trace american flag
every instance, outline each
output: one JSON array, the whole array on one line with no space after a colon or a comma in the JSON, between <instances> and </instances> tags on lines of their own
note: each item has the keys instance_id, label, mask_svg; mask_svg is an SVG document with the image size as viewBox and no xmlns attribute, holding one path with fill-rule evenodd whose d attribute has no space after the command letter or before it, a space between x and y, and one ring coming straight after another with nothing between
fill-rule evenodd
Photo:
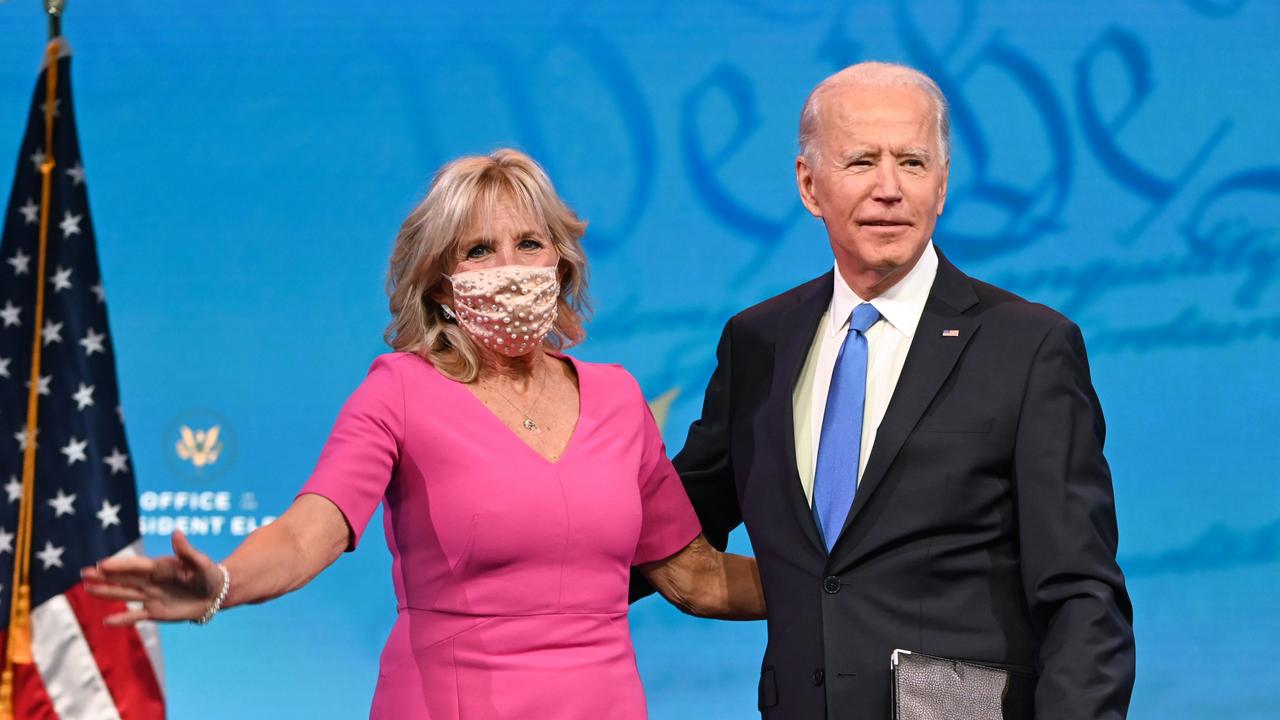
<instances>
[{"instance_id":1,"label":"american flag","mask_svg":"<svg viewBox=\"0 0 1280 720\"><path fill-rule=\"evenodd\" d=\"M119 403L115 362L73 111L69 48L59 39L51 49L37 82L6 213L0 252L0 480L5 491L0 497L0 649L7 645L14 594L14 575L25 445L37 443L30 560L32 664L16 664L13 700L16 718L163 718L164 712L159 645L154 625L126 629L103 627L103 616L123 609L122 603L89 597L79 579L79 569L109 556L141 553L135 481ZM36 437L27 437L26 426L35 324L42 328L42 355L36 387L40 396ZM55 162L49 203L45 278L37 277L42 197L41 167L51 155ZM52 148L46 146L48 58L57 57ZM37 283L45 283L43 318L36 318Z\"/></svg>"}]
</instances>

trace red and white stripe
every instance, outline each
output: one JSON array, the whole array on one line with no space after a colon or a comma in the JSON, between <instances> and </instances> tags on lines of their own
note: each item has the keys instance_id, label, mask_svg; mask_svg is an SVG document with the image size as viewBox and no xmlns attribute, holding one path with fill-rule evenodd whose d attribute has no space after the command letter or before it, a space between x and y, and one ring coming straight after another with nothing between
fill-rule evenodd
<instances>
[{"instance_id":1,"label":"red and white stripe","mask_svg":"<svg viewBox=\"0 0 1280 720\"><path fill-rule=\"evenodd\" d=\"M105 616L125 609L125 603L90 597L79 583L68 591L45 602L32 610L32 633L34 665L18 666L15 678L15 713L17 720L151 720L164 718L163 677L158 636L154 623L142 623L132 628L115 628L103 626ZM142 554L140 539L116 555L131 556Z\"/></svg>"}]
</instances>

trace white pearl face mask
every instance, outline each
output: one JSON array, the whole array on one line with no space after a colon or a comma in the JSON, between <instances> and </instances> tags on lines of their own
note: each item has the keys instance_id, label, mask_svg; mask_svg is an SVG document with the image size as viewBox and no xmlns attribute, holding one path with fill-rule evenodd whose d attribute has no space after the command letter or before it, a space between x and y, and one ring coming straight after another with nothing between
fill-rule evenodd
<instances>
[{"instance_id":1,"label":"white pearl face mask","mask_svg":"<svg viewBox=\"0 0 1280 720\"><path fill-rule=\"evenodd\" d=\"M453 285L454 312L460 325L475 341L496 352L513 357L525 354L539 347L551 329L557 316L557 302L560 290L557 267L509 265L468 271L449 277Z\"/></svg>"}]
</instances>

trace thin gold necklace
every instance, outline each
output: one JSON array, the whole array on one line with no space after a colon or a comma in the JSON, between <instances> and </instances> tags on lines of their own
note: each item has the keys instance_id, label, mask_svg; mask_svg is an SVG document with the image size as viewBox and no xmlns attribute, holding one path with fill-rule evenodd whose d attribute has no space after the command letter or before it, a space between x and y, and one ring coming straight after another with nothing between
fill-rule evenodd
<instances>
[{"instance_id":1,"label":"thin gold necklace","mask_svg":"<svg viewBox=\"0 0 1280 720\"><path fill-rule=\"evenodd\" d=\"M533 432L540 432L541 426L531 417L531 412L536 406L545 387L546 379L546 372L545 370L538 389L534 397L533 401L526 410L511 400L496 384L491 387L498 395L514 409L523 416L523 420L522 425L526 431Z\"/></svg>"}]
</instances>

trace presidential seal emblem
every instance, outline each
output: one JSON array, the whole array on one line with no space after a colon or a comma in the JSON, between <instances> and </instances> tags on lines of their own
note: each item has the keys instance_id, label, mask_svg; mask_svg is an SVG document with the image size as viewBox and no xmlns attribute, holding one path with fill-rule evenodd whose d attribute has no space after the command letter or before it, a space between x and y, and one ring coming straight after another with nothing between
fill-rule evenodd
<instances>
[{"instance_id":1,"label":"presidential seal emblem","mask_svg":"<svg viewBox=\"0 0 1280 720\"><path fill-rule=\"evenodd\" d=\"M229 469L236 450L235 435L229 422L219 414L208 411L189 411L178 416L169 424L164 441L164 453L170 467L176 475L193 480L211 481L220 477Z\"/></svg>"}]
</instances>

